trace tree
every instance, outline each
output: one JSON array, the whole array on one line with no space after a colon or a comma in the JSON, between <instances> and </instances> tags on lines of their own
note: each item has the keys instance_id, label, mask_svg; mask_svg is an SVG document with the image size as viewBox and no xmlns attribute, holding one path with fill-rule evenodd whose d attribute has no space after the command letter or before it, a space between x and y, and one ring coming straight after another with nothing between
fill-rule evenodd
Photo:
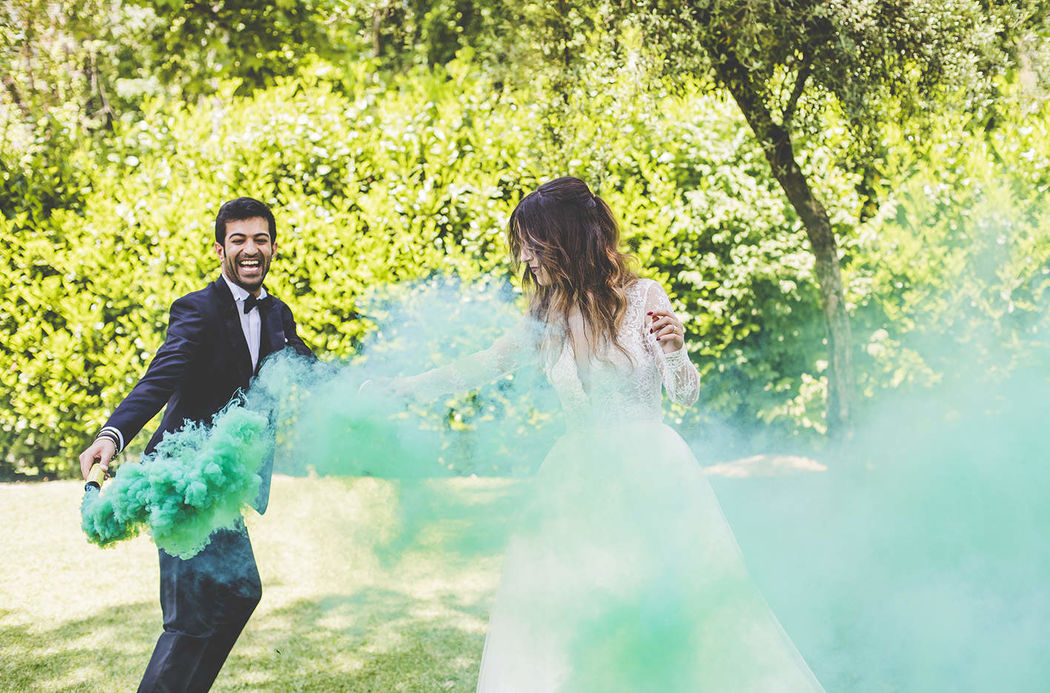
<instances>
[{"instance_id":1,"label":"tree","mask_svg":"<svg viewBox=\"0 0 1050 693\"><path fill-rule=\"evenodd\" d=\"M158 19L149 26L148 48L153 70L163 83L176 86L184 98L213 94L218 79L240 79L239 93L244 94L273 83L276 77L294 75L311 56L337 61L357 51L355 31L359 29L344 10L345 3L338 0L308 0L269 2L246 0L222 0L211 2L196 0L123 0L124 4L151 12Z\"/></svg>"},{"instance_id":2,"label":"tree","mask_svg":"<svg viewBox=\"0 0 1050 693\"><path fill-rule=\"evenodd\" d=\"M114 117L113 100L115 96L111 76L114 66L126 56L118 38L127 34L126 17L120 8L104 0L83 0L79 2L48 2L44 0L12 0L0 6L0 81L4 85L0 97L0 121L5 125L11 122L34 124L60 113L60 119L86 129L108 126Z\"/></svg>"},{"instance_id":3,"label":"tree","mask_svg":"<svg viewBox=\"0 0 1050 693\"><path fill-rule=\"evenodd\" d=\"M990 3L973 0L874 0L862 3L845 0L697 0L686 3L659 1L607 4L595 12L614 15L643 34L640 43L662 76L673 76L686 72L730 93L765 153L775 177L805 227L815 261L815 271L821 294L829 361L827 423L831 435L849 435L855 395L850 324L843 288L837 239L824 204L800 162L799 152L809 138L820 138L821 113L836 108L850 125L854 151L843 163L856 167L878 143L880 125L891 118L923 123L937 100L959 97L969 106L979 106L994 90L994 78L1008 64L1012 49L1046 17L1043 3Z\"/></svg>"}]
</instances>

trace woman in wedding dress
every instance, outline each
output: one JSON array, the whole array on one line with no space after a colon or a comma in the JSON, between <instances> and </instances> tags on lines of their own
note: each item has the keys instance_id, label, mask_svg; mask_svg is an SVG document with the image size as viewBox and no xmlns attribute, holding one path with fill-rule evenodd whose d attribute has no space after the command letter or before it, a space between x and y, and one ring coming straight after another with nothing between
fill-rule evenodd
<instances>
[{"instance_id":1,"label":"woman in wedding dress","mask_svg":"<svg viewBox=\"0 0 1050 693\"><path fill-rule=\"evenodd\" d=\"M487 349L437 369L396 382L396 391L425 399L476 387L531 362L540 364L561 400L567 428L538 470L532 495L508 550L484 648L478 685L480 692L724 691L728 693L823 690L751 581L734 538L701 468L680 436L662 422L661 389L677 404L694 404L699 394L699 376L684 347L684 330L660 284L634 275L618 246L619 231L610 208L578 178L552 180L522 199L512 215L507 233L513 261L521 270L530 301L528 314L519 327Z\"/></svg>"}]
</instances>

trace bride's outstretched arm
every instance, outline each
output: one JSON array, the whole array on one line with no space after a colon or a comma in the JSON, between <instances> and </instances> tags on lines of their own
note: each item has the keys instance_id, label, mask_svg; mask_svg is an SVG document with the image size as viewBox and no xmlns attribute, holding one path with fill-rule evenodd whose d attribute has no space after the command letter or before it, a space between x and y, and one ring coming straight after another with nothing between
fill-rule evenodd
<instances>
[{"instance_id":1,"label":"bride's outstretched arm","mask_svg":"<svg viewBox=\"0 0 1050 693\"><path fill-rule=\"evenodd\" d=\"M673 402L689 406L698 400L700 376L696 368L690 360L684 344L684 334L676 335L680 342L679 348L666 353L653 334L648 333L647 338L651 340L650 346L655 353L665 389ZM670 316L673 323L680 324L674 314L669 298L660 284L652 281L647 291L646 300L646 313Z\"/></svg>"},{"instance_id":2,"label":"bride's outstretched arm","mask_svg":"<svg viewBox=\"0 0 1050 693\"><path fill-rule=\"evenodd\" d=\"M534 361L536 357L536 349L532 339L532 332L529 319L523 319L513 330L497 340L488 348L458 359L444 366L432 369L414 376L398 378L393 381L393 388L396 394L424 401L431 400L443 395L470 390L516 370Z\"/></svg>"}]
</instances>

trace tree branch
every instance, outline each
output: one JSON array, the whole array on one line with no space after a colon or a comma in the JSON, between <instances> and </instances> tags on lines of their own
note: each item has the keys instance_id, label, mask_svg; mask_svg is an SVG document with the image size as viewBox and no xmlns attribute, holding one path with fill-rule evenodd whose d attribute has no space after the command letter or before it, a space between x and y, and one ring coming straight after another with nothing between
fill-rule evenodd
<instances>
[{"instance_id":1,"label":"tree branch","mask_svg":"<svg viewBox=\"0 0 1050 693\"><path fill-rule=\"evenodd\" d=\"M812 70L812 55L808 54L804 50L802 64L796 76L795 85L786 105L782 117L781 127L787 131L791 130L793 118L799 101L804 90L805 85Z\"/></svg>"},{"instance_id":2,"label":"tree branch","mask_svg":"<svg viewBox=\"0 0 1050 693\"><path fill-rule=\"evenodd\" d=\"M104 89L102 78L99 72L97 64L95 51L93 49L89 55L90 59L91 81L99 97L101 105L100 111L105 117L105 126L112 131L115 115L110 105Z\"/></svg>"}]
</instances>

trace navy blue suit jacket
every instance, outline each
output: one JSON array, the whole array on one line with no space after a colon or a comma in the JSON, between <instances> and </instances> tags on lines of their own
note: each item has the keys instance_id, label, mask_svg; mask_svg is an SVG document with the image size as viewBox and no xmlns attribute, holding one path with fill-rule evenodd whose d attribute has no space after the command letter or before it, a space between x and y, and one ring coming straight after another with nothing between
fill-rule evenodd
<instances>
[{"instance_id":1,"label":"navy blue suit jacket","mask_svg":"<svg viewBox=\"0 0 1050 693\"><path fill-rule=\"evenodd\" d=\"M105 425L119 430L126 445L166 404L167 408L160 424L147 445L145 453L152 452L165 433L181 428L186 421L207 422L230 401L239 390L247 389L254 374L249 351L241 326L237 305L225 280L221 276L205 288L179 298L172 304L165 342L156 353L145 374L112 414ZM298 335L290 307L273 296L267 307L262 309L259 364L270 354L289 348L302 355L314 357L310 350ZM262 513L267 505L272 459L263 461L261 494L254 505Z\"/></svg>"}]
</instances>

